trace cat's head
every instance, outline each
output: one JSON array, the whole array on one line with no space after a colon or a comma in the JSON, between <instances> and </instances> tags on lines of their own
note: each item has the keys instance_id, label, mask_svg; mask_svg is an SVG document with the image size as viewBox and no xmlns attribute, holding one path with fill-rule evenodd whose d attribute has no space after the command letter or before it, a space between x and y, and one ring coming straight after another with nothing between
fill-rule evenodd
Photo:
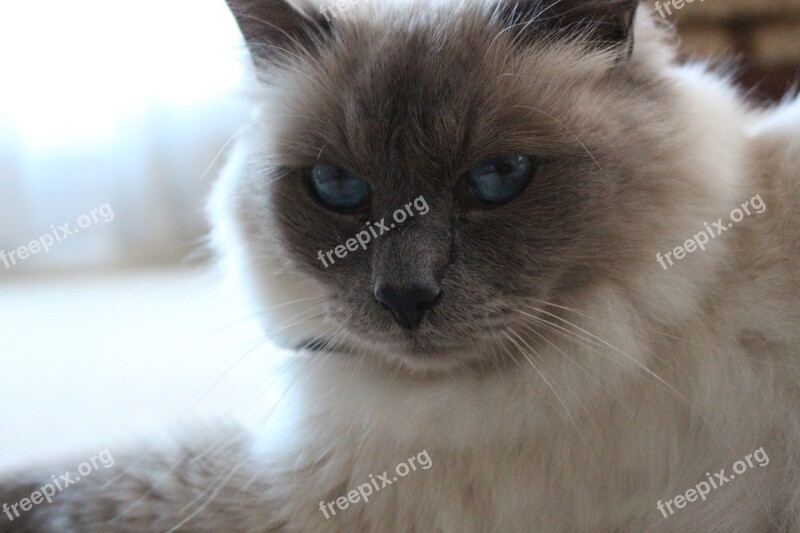
<instances>
[{"instance_id":1,"label":"cat's head","mask_svg":"<svg viewBox=\"0 0 800 533\"><path fill-rule=\"evenodd\" d=\"M524 336L542 309L600 284L626 281L638 271L657 269L652 253L679 216L672 206L695 199L698 191L682 186L669 137L683 127L671 108L673 96L659 76L672 54L651 18L631 0L543 0L446 3L438 6L379 7L334 1L325 10L293 8L283 0L229 0L257 68L259 113L240 147L243 166L220 183L221 209L233 214L224 224L236 240L234 252L274 338L289 344L330 343L371 352L414 369L437 369L505 357L511 335Z\"/></svg>"}]
</instances>

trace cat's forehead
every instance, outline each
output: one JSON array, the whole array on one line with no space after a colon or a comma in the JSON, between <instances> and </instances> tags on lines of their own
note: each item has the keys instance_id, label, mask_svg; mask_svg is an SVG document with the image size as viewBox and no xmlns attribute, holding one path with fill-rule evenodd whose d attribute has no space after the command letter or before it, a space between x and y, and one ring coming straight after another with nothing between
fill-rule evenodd
<instances>
[{"instance_id":1,"label":"cat's forehead","mask_svg":"<svg viewBox=\"0 0 800 533\"><path fill-rule=\"evenodd\" d=\"M462 144L477 112L484 106L487 81L491 75L481 64L480 56L486 52L486 43L475 37L469 37L453 29L432 31L427 27L376 29L367 34L356 34L352 42L343 44L341 54L351 55L337 80L340 111L347 131L352 140L369 145L379 142L387 143L396 151L413 151L426 146L440 150Z\"/></svg>"},{"instance_id":2,"label":"cat's forehead","mask_svg":"<svg viewBox=\"0 0 800 533\"><path fill-rule=\"evenodd\" d=\"M351 35L298 77L299 85L290 95L295 107L291 114L309 116L294 121L294 128L304 131L293 136L295 141L317 143L307 151L320 150L324 144L326 154L355 160L365 165L367 161L386 166L398 158L423 164L454 164L475 126L477 119L488 104L487 95L493 94L486 82L495 75L482 66L480 54L486 52L475 39L467 39L459 45L454 35L436 35L422 28L409 30L393 29L383 31L375 28Z\"/></svg>"},{"instance_id":3,"label":"cat's forehead","mask_svg":"<svg viewBox=\"0 0 800 533\"><path fill-rule=\"evenodd\" d=\"M349 141L374 149L382 146L402 155L420 160L441 158L441 162L451 161L457 155L452 151L468 142L468 132L474 129L476 117L485 104L484 88L478 79L486 77L472 69L471 77L465 69L457 67L472 58L459 58L449 51L438 52L419 46L416 50L396 48L381 56L366 60L362 75L342 89L341 111Z\"/></svg>"},{"instance_id":4,"label":"cat's forehead","mask_svg":"<svg viewBox=\"0 0 800 533\"><path fill-rule=\"evenodd\" d=\"M546 46L519 48L509 44L514 40L483 19L472 16L437 24L436 20L393 20L388 24L344 26L333 45L322 50L310 63L300 64L288 91L284 93L290 102L284 135L286 151L308 164L321 153L331 162L362 172L384 172L388 169L423 174L453 171L478 159L505 153L525 153L538 138L552 137L554 123L562 119L555 116L569 107L566 96L579 78L586 81L585 60L568 48L552 49Z\"/></svg>"}]
</instances>

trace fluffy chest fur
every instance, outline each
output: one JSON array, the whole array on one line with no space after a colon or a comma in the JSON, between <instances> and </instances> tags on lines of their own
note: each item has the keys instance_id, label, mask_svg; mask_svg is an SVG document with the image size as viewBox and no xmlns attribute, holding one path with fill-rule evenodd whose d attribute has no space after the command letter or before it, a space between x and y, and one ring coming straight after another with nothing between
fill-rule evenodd
<instances>
[{"instance_id":1,"label":"fluffy chest fur","mask_svg":"<svg viewBox=\"0 0 800 533\"><path fill-rule=\"evenodd\" d=\"M570 341L553 339L551 350L588 369L594 359L624 351L651 350L665 362L631 383L602 388L587 371L586 381L555 377L552 368L530 368L487 380L455 377L451 380L421 383L329 359L308 373L306 385L299 391L302 410L296 432L309 438L293 444L289 457L278 457L272 463L280 472L287 463L293 468L285 473L289 498L277 504L299 531L323 530L338 531L683 531L690 530L739 531L791 530L796 519L797 463L791 428L798 426L796 382L769 362L777 353L748 349L745 342L729 335L731 329L717 326L727 318L716 315L681 332L703 340L693 347L662 332L631 340L631 332L606 324L601 329L587 320L571 320L578 331L595 331L607 341L591 343L587 333L583 348ZM425 449L434 464L428 471L416 471L380 492L369 503L358 502L326 519L316 503L333 501L387 470L392 475L395 465ZM702 500L665 517L656 505L671 499L722 471L733 474L732 464L761 447L769 453L770 461L724 483ZM550 386L539 387L549 370Z\"/></svg>"}]
</instances>

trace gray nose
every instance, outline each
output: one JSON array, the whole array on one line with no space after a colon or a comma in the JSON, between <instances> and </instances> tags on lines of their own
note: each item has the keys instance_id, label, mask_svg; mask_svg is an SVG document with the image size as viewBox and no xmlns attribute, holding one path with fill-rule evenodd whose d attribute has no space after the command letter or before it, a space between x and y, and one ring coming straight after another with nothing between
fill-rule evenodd
<instances>
[{"instance_id":1,"label":"gray nose","mask_svg":"<svg viewBox=\"0 0 800 533\"><path fill-rule=\"evenodd\" d=\"M442 291L437 287L415 286L396 286L385 284L379 277L375 286L375 296L377 300L391 309L397 323L404 328L413 329L420 324L426 311L433 307L440 298Z\"/></svg>"}]
</instances>

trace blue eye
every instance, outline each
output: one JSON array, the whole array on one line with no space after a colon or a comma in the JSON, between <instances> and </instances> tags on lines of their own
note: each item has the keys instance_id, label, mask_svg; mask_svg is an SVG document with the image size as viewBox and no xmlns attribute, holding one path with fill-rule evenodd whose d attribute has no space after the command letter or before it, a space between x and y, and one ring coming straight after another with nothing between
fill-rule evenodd
<instances>
[{"instance_id":1,"label":"blue eye","mask_svg":"<svg viewBox=\"0 0 800 533\"><path fill-rule=\"evenodd\" d=\"M522 156L503 156L483 163L468 171L466 175L467 184L474 195L483 202L494 204L505 204L520 195L530 182L534 168L531 158Z\"/></svg>"},{"instance_id":2,"label":"blue eye","mask_svg":"<svg viewBox=\"0 0 800 533\"><path fill-rule=\"evenodd\" d=\"M316 164L311 168L310 182L314 193L321 202L332 209L347 210L359 207L366 201L369 193L369 186L367 182L350 172L332 165L324 164Z\"/></svg>"}]
</instances>

